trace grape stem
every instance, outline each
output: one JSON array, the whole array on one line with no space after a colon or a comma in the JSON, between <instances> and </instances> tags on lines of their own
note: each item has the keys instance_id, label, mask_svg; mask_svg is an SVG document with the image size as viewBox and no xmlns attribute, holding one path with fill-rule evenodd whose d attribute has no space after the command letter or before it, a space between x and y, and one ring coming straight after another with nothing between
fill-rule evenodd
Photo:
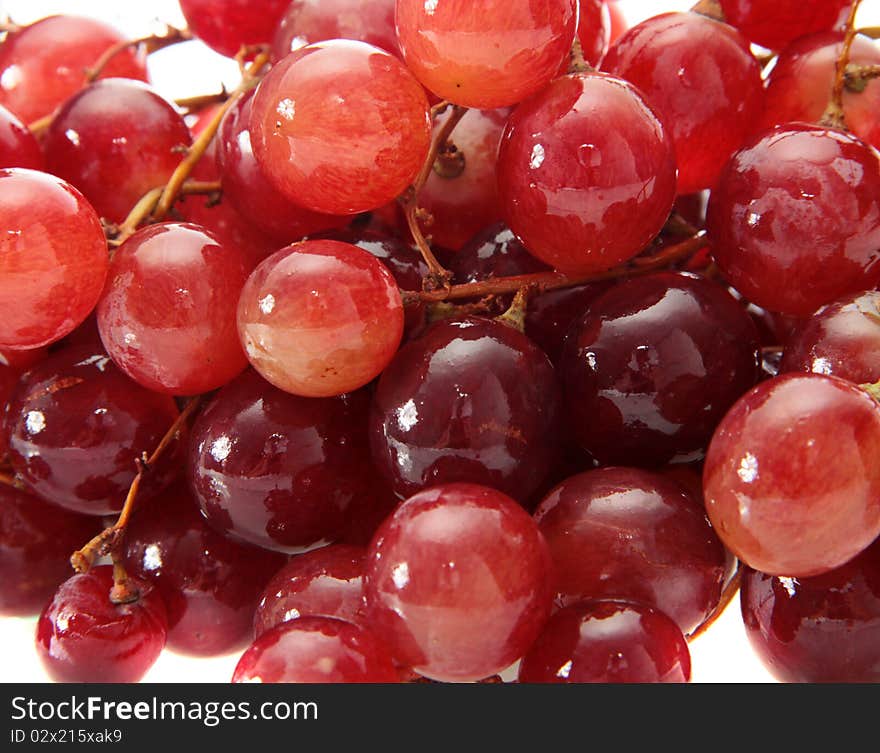
<instances>
[{"instance_id":1,"label":"grape stem","mask_svg":"<svg viewBox=\"0 0 880 753\"><path fill-rule=\"evenodd\" d=\"M20 485L14 475L3 472L0 472L0 484L4 484L16 488L20 488Z\"/></svg>"},{"instance_id":2,"label":"grape stem","mask_svg":"<svg viewBox=\"0 0 880 753\"><path fill-rule=\"evenodd\" d=\"M185 98L175 99L175 105L188 113L197 112L213 104L221 104L228 100L231 95L223 85L219 93L199 95Z\"/></svg>"},{"instance_id":3,"label":"grape stem","mask_svg":"<svg viewBox=\"0 0 880 753\"><path fill-rule=\"evenodd\" d=\"M858 93L863 92L870 81L880 77L880 65L868 65L850 64L845 68L844 81L844 85L847 90Z\"/></svg>"},{"instance_id":4,"label":"grape stem","mask_svg":"<svg viewBox=\"0 0 880 753\"><path fill-rule=\"evenodd\" d=\"M523 333L525 332L525 323L531 286L522 286L517 292L512 302L505 312L496 317L496 321L506 324Z\"/></svg>"},{"instance_id":5,"label":"grape stem","mask_svg":"<svg viewBox=\"0 0 880 753\"><path fill-rule=\"evenodd\" d=\"M586 62L584 55L583 48L579 38L576 35L569 54L569 64L567 70L567 74L577 74L595 70L590 64Z\"/></svg>"},{"instance_id":6,"label":"grape stem","mask_svg":"<svg viewBox=\"0 0 880 753\"><path fill-rule=\"evenodd\" d=\"M90 540L86 545L72 554L70 560L72 566L77 573L87 573L97 557L109 554L113 561L114 583L110 597L113 602L118 604L136 601L139 596L137 589L131 586L122 561L122 547L126 530L132 514L135 510L138 491L144 477L163 454L172 441L178 436L181 430L200 404L201 398L197 396L188 402L150 455L145 455L136 461L137 472L130 486L123 506L115 523Z\"/></svg>"},{"instance_id":7,"label":"grape stem","mask_svg":"<svg viewBox=\"0 0 880 753\"><path fill-rule=\"evenodd\" d=\"M690 8L690 12L697 13L717 21L724 22L725 18L719 0L701 0Z\"/></svg>"},{"instance_id":8,"label":"grape stem","mask_svg":"<svg viewBox=\"0 0 880 753\"><path fill-rule=\"evenodd\" d=\"M403 207L408 226L418 249L429 270L424 283L425 291L446 290L450 288L451 273L444 269L433 253L418 221L426 217L418 205L418 194L428 180L438 156L447 146L448 139L468 108L452 104L452 111L433 136L428 153L420 171L412 184L399 199ZM444 108L436 110L443 113Z\"/></svg>"},{"instance_id":9,"label":"grape stem","mask_svg":"<svg viewBox=\"0 0 880 753\"><path fill-rule=\"evenodd\" d=\"M846 130L846 124L843 103L843 96L846 83L846 74L849 63L852 45L856 36L855 19L862 0L854 0L846 24L846 32L841 51L836 63L834 84L830 101L820 121L821 125L828 127Z\"/></svg>"},{"instance_id":10,"label":"grape stem","mask_svg":"<svg viewBox=\"0 0 880 753\"><path fill-rule=\"evenodd\" d=\"M709 616L687 636L688 641L692 641L707 631L721 615L733 599L739 590L742 579L742 571L743 567L741 562L738 559L735 571L723 589L719 602Z\"/></svg>"},{"instance_id":11,"label":"grape stem","mask_svg":"<svg viewBox=\"0 0 880 753\"><path fill-rule=\"evenodd\" d=\"M872 39L880 39L880 26L876 26L874 27L865 27L857 30L857 34L863 35L868 37Z\"/></svg>"},{"instance_id":12,"label":"grape stem","mask_svg":"<svg viewBox=\"0 0 880 753\"><path fill-rule=\"evenodd\" d=\"M516 293L522 288L530 288L538 292L572 287L592 282L644 275L665 268L671 264L686 260L707 245L706 231L698 231L692 236L680 242L669 245L652 254L639 257L629 263L602 272L571 276L558 272L545 272L497 278L483 281L449 286L443 289L425 290L421 292L401 291L404 305L462 299Z\"/></svg>"},{"instance_id":13,"label":"grape stem","mask_svg":"<svg viewBox=\"0 0 880 753\"><path fill-rule=\"evenodd\" d=\"M120 42L110 47L105 51L94 65L86 70L86 82L91 83L97 80L102 74L107 65L119 54L128 49L143 46L148 54L172 45L192 40L193 36L189 30L177 28L167 24L163 34L154 34Z\"/></svg>"}]
</instances>

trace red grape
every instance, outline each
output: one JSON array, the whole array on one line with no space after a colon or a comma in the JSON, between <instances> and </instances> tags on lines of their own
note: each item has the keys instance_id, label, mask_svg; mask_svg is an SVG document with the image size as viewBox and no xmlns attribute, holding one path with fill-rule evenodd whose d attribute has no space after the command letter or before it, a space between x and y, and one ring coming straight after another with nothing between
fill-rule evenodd
<instances>
[{"instance_id":1,"label":"red grape","mask_svg":"<svg viewBox=\"0 0 880 753\"><path fill-rule=\"evenodd\" d=\"M242 648L251 641L253 613L263 588L272 576L286 561L282 555L235 542L213 530L199 513L197 505L185 487L177 486L164 491L158 498L140 506L126 529L124 562L129 574L155 584L167 609L168 624L167 647L179 653L206 656L216 655Z\"/></svg>"},{"instance_id":2,"label":"red grape","mask_svg":"<svg viewBox=\"0 0 880 753\"><path fill-rule=\"evenodd\" d=\"M606 5L609 11L610 19L610 23L609 42L613 44L618 39L622 36L629 27L629 24L625 15L616 2L607 2Z\"/></svg>"},{"instance_id":3,"label":"red grape","mask_svg":"<svg viewBox=\"0 0 880 753\"><path fill-rule=\"evenodd\" d=\"M364 392L323 399L303 398L279 391L250 369L221 390L200 414L192 429L188 462L191 486L209 524L241 541L285 552L299 551L335 541L345 528L348 511L356 499L369 494L375 479L370 467L366 433L368 397Z\"/></svg>"},{"instance_id":4,"label":"red grape","mask_svg":"<svg viewBox=\"0 0 880 753\"><path fill-rule=\"evenodd\" d=\"M677 189L679 194L689 194L712 186L730 155L741 146L763 111L764 91L760 65L751 53L747 40L733 28L698 14L687 12L665 14L652 17L630 29L612 46L603 62L603 69L636 85L667 127L673 139L679 171Z\"/></svg>"},{"instance_id":5,"label":"red grape","mask_svg":"<svg viewBox=\"0 0 880 753\"><path fill-rule=\"evenodd\" d=\"M7 485L0 485L0 570L3 574L0 584L0 616L26 616L39 613L59 585L70 574L70 555L100 531L95 518L63 510L23 491Z\"/></svg>"},{"instance_id":6,"label":"red grape","mask_svg":"<svg viewBox=\"0 0 880 753\"><path fill-rule=\"evenodd\" d=\"M271 42L274 31L291 0L179 0L181 10L189 27L198 38L220 54L231 57L237 54L242 46L252 46Z\"/></svg>"},{"instance_id":7,"label":"red grape","mask_svg":"<svg viewBox=\"0 0 880 753\"><path fill-rule=\"evenodd\" d=\"M554 615L523 659L518 676L519 683L684 683L690 680L690 655L687 642L676 624L661 612L636 603L604 600L584 602L564 609Z\"/></svg>"},{"instance_id":8,"label":"red grape","mask_svg":"<svg viewBox=\"0 0 880 753\"><path fill-rule=\"evenodd\" d=\"M579 19L577 29L577 39L581 42L581 47L586 63L594 67L598 67L608 49L611 26L611 14L606 0L579 0Z\"/></svg>"},{"instance_id":9,"label":"red grape","mask_svg":"<svg viewBox=\"0 0 880 753\"><path fill-rule=\"evenodd\" d=\"M843 23L854 0L719 0L726 21L737 28L753 42L771 49L780 50L798 38L815 32L831 30Z\"/></svg>"},{"instance_id":10,"label":"red grape","mask_svg":"<svg viewBox=\"0 0 880 753\"><path fill-rule=\"evenodd\" d=\"M242 656L235 669L231 682L292 683L397 683L399 676L388 650L367 630L341 620L324 617L304 617L282 624L262 634Z\"/></svg>"},{"instance_id":11,"label":"red grape","mask_svg":"<svg viewBox=\"0 0 880 753\"><path fill-rule=\"evenodd\" d=\"M446 484L423 491L404 502L380 528L367 554L366 575L367 622L379 638L388 643L396 660L427 678L443 681L466 681L483 679L504 669L523 654L538 635L550 612L552 597L552 567L546 544L532 519L516 502L498 491L473 484Z\"/></svg>"},{"instance_id":12,"label":"red grape","mask_svg":"<svg viewBox=\"0 0 880 753\"><path fill-rule=\"evenodd\" d=\"M108 565L95 567L87 573L74 575L62 584L44 609L37 624L36 641L37 654L50 678L57 682L137 683L157 659L165 644L167 624L165 608L157 591L146 582L132 579L128 583L140 591L140 598L134 603L117 605L110 601L109 595L113 582L112 567Z\"/></svg>"},{"instance_id":13,"label":"red grape","mask_svg":"<svg viewBox=\"0 0 880 753\"><path fill-rule=\"evenodd\" d=\"M126 40L119 31L100 20L72 15L55 15L40 20L8 35L0 47L0 104L6 107L25 123L30 123L51 113L86 83L86 70L97 63L107 49ZM102 71L101 78L117 77L147 81L146 59L143 52L131 46L113 58Z\"/></svg>"},{"instance_id":14,"label":"red grape","mask_svg":"<svg viewBox=\"0 0 880 753\"><path fill-rule=\"evenodd\" d=\"M117 369L106 355L87 345L59 350L23 376L9 402L4 427L9 443L10 460L15 470L33 491L48 501L74 511L95 515L109 514L120 510L137 469L134 462L144 454L152 452L177 417L178 411L172 398L150 392L131 381ZM144 497L155 493L169 482L177 470L173 457L179 461L179 444L174 443L140 488Z\"/></svg>"},{"instance_id":15,"label":"red grape","mask_svg":"<svg viewBox=\"0 0 880 753\"><path fill-rule=\"evenodd\" d=\"M544 87L557 73L570 50L575 34L578 17L578 0L485 0L477 4L469 0L397 0L396 21L399 42L406 63L425 87L443 99L469 107L489 109L513 105Z\"/></svg>"},{"instance_id":16,"label":"red grape","mask_svg":"<svg viewBox=\"0 0 880 753\"><path fill-rule=\"evenodd\" d=\"M470 239L452 258L449 263L449 268L453 273L455 282L461 284L519 275L549 271L549 267L530 254L507 226L499 222L485 228ZM512 296L507 296L504 300L510 300Z\"/></svg>"},{"instance_id":17,"label":"red grape","mask_svg":"<svg viewBox=\"0 0 880 753\"><path fill-rule=\"evenodd\" d=\"M880 406L865 392L840 378L813 374L787 374L759 384L737 402L721 422L711 442L704 467L704 487L707 512L722 542L740 559L753 568L772 575L813 576L840 566L866 548L880 533L880 466L872 460L880 454Z\"/></svg>"},{"instance_id":18,"label":"red grape","mask_svg":"<svg viewBox=\"0 0 880 753\"><path fill-rule=\"evenodd\" d=\"M15 349L36 348L55 342L78 326L94 308L103 287L108 267L108 254L103 229L95 211L78 191L64 181L44 173L21 169L0 170L0 225L5 231L0 238L0 346Z\"/></svg>"},{"instance_id":19,"label":"red grape","mask_svg":"<svg viewBox=\"0 0 880 753\"><path fill-rule=\"evenodd\" d=\"M141 229L117 249L112 261L105 289L97 308L98 325L104 345L116 364L132 379L150 390L177 395L194 395L210 391L227 383L248 365L238 337L234 305L247 279L251 264L244 252L237 247L224 244L215 236L200 226L180 223L159 223Z\"/></svg>"},{"instance_id":20,"label":"red grape","mask_svg":"<svg viewBox=\"0 0 880 753\"><path fill-rule=\"evenodd\" d=\"M44 170L44 158L38 141L22 122L9 110L0 105L0 168L10 168L14 167Z\"/></svg>"},{"instance_id":21,"label":"red grape","mask_svg":"<svg viewBox=\"0 0 880 753\"><path fill-rule=\"evenodd\" d=\"M100 215L115 223L122 222L136 202L150 190L165 183L182 159L183 152L190 144L190 133L183 119L170 104L142 82L114 79L94 83L67 100L55 116L46 134L44 143L47 170L68 181L81 191Z\"/></svg>"},{"instance_id":22,"label":"red grape","mask_svg":"<svg viewBox=\"0 0 880 753\"><path fill-rule=\"evenodd\" d=\"M768 310L804 316L843 295L873 287L880 279L880 153L847 132L794 122L757 137L728 161L708 202L708 223L714 258L729 282L750 301Z\"/></svg>"},{"instance_id":23,"label":"red grape","mask_svg":"<svg viewBox=\"0 0 880 753\"><path fill-rule=\"evenodd\" d=\"M602 73L562 76L518 107L507 123L498 158L499 191L507 223L533 255L562 272L576 274L606 270L634 256L657 235L667 219L675 197L676 165L671 137L633 85Z\"/></svg>"},{"instance_id":24,"label":"red grape","mask_svg":"<svg viewBox=\"0 0 880 753\"><path fill-rule=\"evenodd\" d=\"M247 357L261 375L280 389L307 397L327 397L355 390L373 380L391 360L401 341L404 316L400 293L391 274L383 264L371 254L350 244L327 240L311 240L282 249L262 262L247 280L238 303L238 329Z\"/></svg>"},{"instance_id":25,"label":"red grape","mask_svg":"<svg viewBox=\"0 0 880 753\"><path fill-rule=\"evenodd\" d=\"M288 563L276 573L266 586L254 616L254 633L258 638L268 630L290 620L306 616L332 617L354 623L362 624L364 611L363 581L365 548L343 545L332 545L292 557Z\"/></svg>"},{"instance_id":26,"label":"red grape","mask_svg":"<svg viewBox=\"0 0 880 753\"><path fill-rule=\"evenodd\" d=\"M412 182L426 158L431 139L427 97L421 87L398 58L366 43L346 40L333 40L301 47L276 64L260 84L253 99L250 128L253 151L267 178L291 201L318 212L343 215L375 209L399 195Z\"/></svg>"},{"instance_id":27,"label":"red grape","mask_svg":"<svg viewBox=\"0 0 880 753\"><path fill-rule=\"evenodd\" d=\"M608 283L593 283L567 288L548 291L530 298L525 322L525 332L548 356L558 369L566 335L574 322L583 316L592 302L610 287Z\"/></svg>"},{"instance_id":28,"label":"red grape","mask_svg":"<svg viewBox=\"0 0 880 753\"><path fill-rule=\"evenodd\" d=\"M768 670L781 681L802 683L847 682L877 683L880 678L880 545L878 540L849 562L822 575L806 578L771 576L745 568L741 590L741 611L751 645Z\"/></svg>"},{"instance_id":29,"label":"red grape","mask_svg":"<svg viewBox=\"0 0 880 753\"><path fill-rule=\"evenodd\" d=\"M610 467L579 473L556 486L538 506L534 517L549 546L557 572L556 604L566 607L588 598L615 598L632 599L657 608L677 622L683 632L689 633L705 621L719 603L725 574L726 552L707 520L703 506L680 485L655 473L632 468Z\"/></svg>"}]
</instances>

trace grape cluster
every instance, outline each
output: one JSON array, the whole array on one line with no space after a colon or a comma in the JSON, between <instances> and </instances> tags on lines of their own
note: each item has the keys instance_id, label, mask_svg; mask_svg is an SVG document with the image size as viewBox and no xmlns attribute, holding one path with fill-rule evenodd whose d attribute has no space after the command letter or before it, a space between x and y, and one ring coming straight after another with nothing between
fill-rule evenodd
<instances>
[{"instance_id":1,"label":"grape cluster","mask_svg":"<svg viewBox=\"0 0 880 753\"><path fill-rule=\"evenodd\" d=\"M57 681L140 681L164 649L195 656L240 653L232 682L473 682L516 677L519 682L688 682L692 674L688 641L708 628L740 588L743 620L758 657L785 682L880 680L880 45L855 27L858 0L722 0L621 28L620 10L605 0L180 0L189 28L133 42L99 21L62 15L3 29L0 66L0 615L37 615L36 649L49 675ZM168 102L147 83L146 53L191 36L239 62L243 78L235 90L189 102Z\"/></svg>"}]
</instances>

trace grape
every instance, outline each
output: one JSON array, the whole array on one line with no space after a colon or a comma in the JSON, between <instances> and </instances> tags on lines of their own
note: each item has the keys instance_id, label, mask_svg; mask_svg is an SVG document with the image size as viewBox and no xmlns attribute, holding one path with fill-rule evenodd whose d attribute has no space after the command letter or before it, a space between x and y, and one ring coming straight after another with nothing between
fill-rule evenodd
<instances>
[{"instance_id":1,"label":"grape","mask_svg":"<svg viewBox=\"0 0 880 753\"><path fill-rule=\"evenodd\" d=\"M0 105L0 168L9 168L16 167L43 170L44 166L43 154L36 139L27 128L12 112Z\"/></svg>"},{"instance_id":2,"label":"grape","mask_svg":"<svg viewBox=\"0 0 880 753\"><path fill-rule=\"evenodd\" d=\"M822 575L805 578L766 575L746 567L741 588L741 611L751 645L768 670L783 682L817 683L822 682L854 682L877 683L880 678L880 539L849 562Z\"/></svg>"},{"instance_id":3,"label":"grape","mask_svg":"<svg viewBox=\"0 0 880 753\"><path fill-rule=\"evenodd\" d=\"M287 565L280 569L266 586L254 616L254 634L258 638L268 630L290 620L306 616L331 617L362 625L364 607L363 580L365 548L343 545L332 545L292 557Z\"/></svg>"},{"instance_id":4,"label":"grape","mask_svg":"<svg viewBox=\"0 0 880 753\"><path fill-rule=\"evenodd\" d=\"M401 342L404 316L400 293L388 269L371 254L349 244L331 240L311 240L281 250L264 260L248 278L240 297L237 314L239 335L250 363L272 384L291 393L308 397L326 397L356 390L378 376L390 361Z\"/></svg>"},{"instance_id":5,"label":"grape","mask_svg":"<svg viewBox=\"0 0 880 753\"><path fill-rule=\"evenodd\" d=\"M69 182L81 191L100 215L115 223L121 223L139 198L150 190L167 182L190 143L190 133L183 119L174 108L146 85L137 81L113 79L94 83L67 100L53 119L44 140L47 170Z\"/></svg>"},{"instance_id":6,"label":"grape","mask_svg":"<svg viewBox=\"0 0 880 753\"><path fill-rule=\"evenodd\" d=\"M427 98L421 87L401 62L391 54L362 42L343 40L332 40L302 47L278 62L259 85L253 100L250 127L253 151L267 178L291 201L317 212L344 215L375 209L396 197L412 182L427 156L430 140L430 127Z\"/></svg>"},{"instance_id":7,"label":"grape","mask_svg":"<svg viewBox=\"0 0 880 753\"><path fill-rule=\"evenodd\" d=\"M625 15L616 2L607 2L606 6L609 12L610 20L609 43L613 43L622 36L629 27L629 24Z\"/></svg>"},{"instance_id":8,"label":"grape","mask_svg":"<svg viewBox=\"0 0 880 753\"><path fill-rule=\"evenodd\" d=\"M399 496L405 497L434 484L463 481L494 487L524 502L536 490L552 468L559 443L560 417L557 380L549 360L528 338L506 324L477 316L435 323L423 335L403 347L380 378L373 400L370 438L374 462Z\"/></svg>"},{"instance_id":9,"label":"grape","mask_svg":"<svg viewBox=\"0 0 880 753\"><path fill-rule=\"evenodd\" d=\"M238 540L285 552L301 551L335 540L345 528L347 512L354 501L374 487L366 436L368 395L361 393L321 399L302 398L280 391L264 381L250 369L222 389L203 410L193 426L188 459L189 478L194 493L209 524Z\"/></svg>"},{"instance_id":10,"label":"grape","mask_svg":"<svg viewBox=\"0 0 880 753\"><path fill-rule=\"evenodd\" d=\"M558 368L567 332L575 321L581 318L595 299L609 288L608 283L594 283L549 291L530 298L525 323L525 332L548 356L554 364Z\"/></svg>"},{"instance_id":11,"label":"grape","mask_svg":"<svg viewBox=\"0 0 880 753\"><path fill-rule=\"evenodd\" d=\"M598 67L608 49L611 26L611 12L605 0L579 0L579 19L577 29L577 39L581 42L581 47L586 63L593 67Z\"/></svg>"},{"instance_id":12,"label":"grape","mask_svg":"<svg viewBox=\"0 0 880 753\"><path fill-rule=\"evenodd\" d=\"M639 604L622 601L587 601L564 609L554 615L523 659L518 675L519 683L684 683L690 680L690 654L684 637L674 622L661 612Z\"/></svg>"},{"instance_id":13,"label":"grape","mask_svg":"<svg viewBox=\"0 0 880 753\"><path fill-rule=\"evenodd\" d=\"M419 206L432 214L433 221L425 229L436 245L457 252L478 232L487 226L500 220L501 214L496 183L496 154L508 113L502 110L481 111L468 110L454 130L453 141L459 155L463 156L463 172L453 177L444 177L441 157L418 196ZM449 117L448 113L439 117L435 123L438 128Z\"/></svg>"},{"instance_id":14,"label":"grape","mask_svg":"<svg viewBox=\"0 0 880 753\"><path fill-rule=\"evenodd\" d=\"M795 121L819 122L831 98L837 61L842 51L843 33L828 32L805 37L794 42L780 53L767 79L766 109L759 126L762 130ZM875 79L866 82L865 91L853 92L844 87L842 97L843 111L847 126L856 136L878 148L880 144L880 80ZM880 65L880 45L863 35L855 35L850 53L850 63L856 65Z\"/></svg>"},{"instance_id":15,"label":"grape","mask_svg":"<svg viewBox=\"0 0 880 753\"><path fill-rule=\"evenodd\" d=\"M100 531L94 518L62 510L25 492L6 485L0 485L0 570L3 574L0 584L0 616L27 616L38 613L50 598L59 584L69 575L71 554Z\"/></svg>"},{"instance_id":16,"label":"grape","mask_svg":"<svg viewBox=\"0 0 880 753\"><path fill-rule=\"evenodd\" d=\"M282 555L237 543L214 531L200 514L197 504L184 486L175 486L162 493L158 498L140 506L126 530L124 560L128 573L155 585L167 609L168 625L167 646L178 653L206 656L217 655L243 648L251 641L253 613L262 590L273 575L286 561Z\"/></svg>"},{"instance_id":17,"label":"grape","mask_svg":"<svg viewBox=\"0 0 880 753\"><path fill-rule=\"evenodd\" d=\"M425 87L443 99L469 107L489 109L513 105L544 87L558 72L569 52L574 38L578 16L578 0L485 0L477 4L467 0L397 0L396 21L399 42L406 63Z\"/></svg>"},{"instance_id":18,"label":"grape","mask_svg":"<svg viewBox=\"0 0 880 753\"><path fill-rule=\"evenodd\" d=\"M107 49L126 40L119 31L105 23L96 19L71 15L56 15L42 19L7 36L0 48L0 104L10 110L24 123L30 123L53 112L61 104L86 84L86 70L96 64ZM119 77L147 81L146 56L135 48L129 48L114 57L102 71L101 78Z\"/></svg>"},{"instance_id":19,"label":"grape","mask_svg":"<svg viewBox=\"0 0 880 753\"><path fill-rule=\"evenodd\" d=\"M534 517L547 542L556 567L557 606L570 606L587 598L616 598L631 599L653 606L676 621L682 632L689 633L705 621L720 602L726 563L725 550L709 524L701 504L676 483L656 473L626 467L609 467L577 474L558 485L540 502Z\"/></svg>"},{"instance_id":20,"label":"grape","mask_svg":"<svg viewBox=\"0 0 880 753\"><path fill-rule=\"evenodd\" d=\"M858 384L880 382L880 292L869 291L845 298L823 307L814 315L804 320L791 334L786 343L780 369L784 372L803 371L833 375Z\"/></svg>"},{"instance_id":21,"label":"grape","mask_svg":"<svg viewBox=\"0 0 880 753\"><path fill-rule=\"evenodd\" d=\"M282 624L262 634L242 656L235 669L232 682L294 683L398 683L399 676L387 649L367 630L341 620L324 617L303 617Z\"/></svg>"},{"instance_id":22,"label":"grape","mask_svg":"<svg viewBox=\"0 0 880 753\"><path fill-rule=\"evenodd\" d=\"M507 223L533 255L564 273L578 274L605 270L634 256L659 233L669 215L675 195L676 167L671 137L633 85L602 73L562 76L518 107L508 122L499 152L497 173L503 212Z\"/></svg>"},{"instance_id":23,"label":"grape","mask_svg":"<svg viewBox=\"0 0 880 753\"><path fill-rule=\"evenodd\" d=\"M0 225L5 231L0 237L0 347L15 349L37 348L57 341L84 321L96 304L105 280L108 264L107 246L99 217L81 194L64 181L44 173L21 169L0 170Z\"/></svg>"},{"instance_id":24,"label":"grape","mask_svg":"<svg viewBox=\"0 0 880 753\"><path fill-rule=\"evenodd\" d=\"M478 680L497 673L519 658L536 638L549 615L552 596L551 563L546 543L528 514L510 498L495 490L472 484L445 484L421 492L405 501L381 527L367 553L365 583L368 623L377 636L388 644L396 660L424 677L447 682Z\"/></svg>"},{"instance_id":25,"label":"grape","mask_svg":"<svg viewBox=\"0 0 880 753\"><path fill-rule=\"evenodd\" d=\"M733 28L698 14L688 12L664 14L650 18L627 31L610 49L602 64L603 69L634 84L666 125L673 139L679 170L677 191L683 195L711 187L731 154L741 146L763 111L764 91L760 66L751 53L746 39Z\"/></svg>"},{"instance_id":26,"label":"grape","mask_svg":"<svg viewBox=\"0 0 880 753\"><path fill-rule=\"evenodd\" d=\"M227 383L248 365L238 337L235 312L232 302L238 298L251 270L251 263L241 249L225 244L201 226L179 223L159 223L143 228L128 239L115 253L108 276L108 281L97 309L98 324L102 340L114 362L134 381L153 391L177 395L194 395L210 391Z\"/></svg>"},{"instance_id":27,"label":"grape","mask_svg":"<svg viewBox=\"0 0 880 753\"><path fill-rule=\"evenodd\" d=\"M287 200L266 179L253 154L248 126L250 118L253 92L250 92L240 99L224 116L217 137L216 161L222 179L223 201L227 201L244 217L262 232L276 240L278 247L297 241L308 235L345 224L350 219L309 211Z\"/></svg>"},{"instance_id":28,"label":"grape","mask_svg":"<svg viewBox=\"0 0 880 753\"><path fill-rule=\"evenodd\" d=\"M736 27L753 42L771 49L780 50L798 38L816 32L830 30L842 25L854 0L720 0L721 8L728 23Z\"/></svg>"},{"instance_id":29,"label":"grape","mask_svg":"<svg viewBox=\"0 0 880 753\"><path fill-rule=\"evenodd\" d=\"M794 123L780 127L754 139L728 161L708 202L708 225L714 258L729 282L750 301L771 311L803 316L844 295L869 288L880 282L880 153L848 133L808 124Z\"/></svg>"},{"instance_id":30,"label":"grape","mask_svg":"<svg viewBox=\"0 0 880 753\"><path fill-rule=\"evenodd\" d=\"M29 488L46 500L67 509L92 515L104 515L120 511L136 471L135 461L145 453L151 453L178 416L178 410L172 398L150 392L131 381L117 369L105 354L87 345L59 350L23 376L9 402L4 427L8 440L11 464ZM141 486L141 494L146 498L168 484L176 473L175 454L179 463L179 444L175 441Z\"/></svg>"},{"instance_id":31,"label":"grape","mask_svg":"<svg viewBox=\"0 0 880 753\"><path fill-rule=\"evenodd\" d=\"M275 32L272 47L273 60L280 60L289 53L307 44L333 39L347 39L363 41L399 56L399 51L394 20L395 0L293 0L283 14Z\"/></svg>"},{"instance_id":32,"label":"grape","mask_svg":"<svg viewBox=\"0 0 880 753\"><path fill-rule=\"evenodd\" d=\"M756 329L746 311L716 283L687 273L662 272L620 283L594 300L584 315L571 326L560 362L566 405L574 435L584 449L604 464L631 464L649 466L701 456L714 429L729 407L758 380L759 346Z\"/></svg>"},{"instance_id":33,"label":"grape","mask_svg":"<svg viewBox=\"0 0 880 753\"><path fill-rule=\"evenodd\" d=\"M836 377L812 374L787 374L759 384L739 400L722 420L710 444L704 467L704 488L707 511L716 531L727 547L748 566L768 574L795 577L818 575L840 566L866 548L880 533L880 467L872 461L880 450L880 407L869 395L850 383Z\"/></svg>"},{"instance_id":34,"label":"grape","mask_svg":"<svg viewBox=\"0 0 880 753\"><path fill-rule=\"evenodd\" d=\"M166 636L166 612L158 592L145 582L133 578L128 583L140 591L140 598L134 603L117 605L110 602L109 593L113 584L112 567L107 564L92 568L88 573L74 575L62 584L44 609L37 624L36 639L37 654L50 678L56 682L111 683L138 682L157 659L165 644Z\"/></svg>"},{"instance_id":35,"label":"grape","mask_svg":"<svg viewBox=\"0 0 880 753\"><path fill-rule=\"evenodd\" d=\"M221 55L232 57L238 53L241 47L270 43L276 27L291 0L180 0L180 8L189 27L198 38Z\"/></svg>"}]
</instances>

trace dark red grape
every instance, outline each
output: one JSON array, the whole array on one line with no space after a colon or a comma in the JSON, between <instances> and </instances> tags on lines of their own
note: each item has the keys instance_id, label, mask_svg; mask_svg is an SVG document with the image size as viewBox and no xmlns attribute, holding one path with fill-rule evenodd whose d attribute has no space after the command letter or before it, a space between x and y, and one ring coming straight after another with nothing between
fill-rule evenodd
<instances>
[{"instance_id":1,"label":"dark red grape","mask_svg":"<svg viewBox=\"0 0 880 753\"><path fill-rule=\"evenodd\" d=\"M270 43L276 27L291 0L180 0L180 8L189 27L198 38L220 54L231 57L237 54L242 47Z\"/></svg>"},{"instance_id":2,"label":"dark red grape","mask_svg":"<svg viewBox=\"0 0 880 753\"><path fill-rule=\"evenodd\" d=\"M490 280L495 278L549 271L549 267L530 254L507 226L499 222L486 227L470 239L450 260L449 268L453 273L455 282L460 284Z\"/></svg>"},{"instance_id":3,"label":"dark red grape","mask_svg":"<svg viewBox=\"0 0 880 753\"><path fill-rule=\"evenodd\" d=\"M553 615L541 634L523 658L518 675L519 683L686 683L690 680L691 665L688 645L678 626L663 613L644 605L623 601L586 601L562 610Z\"/></svg>"},{"instance_id":4,"label":"dark red grape","mask_svg":"<svg viewBox=\"0 0 880 753\"><path fill-rule=\"evenodd\" d=\"M521 656L539 634L549 614L552 600L552 566L546 543L531 518L514 500L495 490L472 484L448 484L428 489L406 500L381 527L367 553L365 581L368 626L390 647L396 661L427 678L443 681L475 681L498 673Z\"/></svg>"},{"instance_id":5,"label":"dark red grape","mask_svg":"<svg viewBox=\"0 0 880 753\"><path fill-rule=\"evenodd\" d=\"M36 637L37 653L48 675L56 682L105 683L137 683L156 661L166 642L166 611L158 592L147 582L132 579L128 582L141 593L135 603L115 605L110 601L109 594L113 584L113 568L107 564L93 568L88 573L74 575L62 584L44 609L37 624Z\"/></svg>"},{"instance_id":6,"label":"dark red grape","mask_svg":"<svg viewBox=\"0 0 880 753\"><path fill-rule=\"evenodd\" d=\"M726 551L708 523L703 506L680 485L656 473L631 468L613 467L584 472L563 481L546 496L535 511L535 519L547 542L556 567L556 604L566 607L588 598L613 598L632 599L654 607L674 619L684 633L690 633L714 611L720 600L726 565Z\"/></svg>"}]
</instances>

